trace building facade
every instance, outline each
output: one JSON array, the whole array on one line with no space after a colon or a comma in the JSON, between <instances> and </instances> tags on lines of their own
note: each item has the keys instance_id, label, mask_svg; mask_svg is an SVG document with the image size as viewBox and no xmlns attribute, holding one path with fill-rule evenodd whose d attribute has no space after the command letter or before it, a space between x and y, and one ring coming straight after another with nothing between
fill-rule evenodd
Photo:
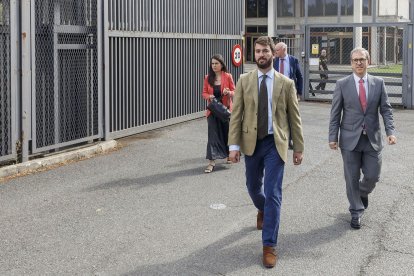
<instances>
[{"instance_id":1,"label":"building facade","mask_svg":"<svg viewBox=\"0 0 414 276\"><path fill-rule=\"evenodd\" d=\"M325 48L330 58L330 62L334 64L348 64L349 60L347 56L353 45L361 46L373 52L376 45L386 43L387 47L373 56L373 62L381 62L398 63L401 58L402 50L402 32L397 28L378 29L374 27L363 27L355 29L351 27L338 27L338 24L369 23L398 23L410 21L411 0L406 0L245 0L245 62L253 62L253 43L260 35L267 35L277 38L299 37L305 33L304 26L315 24L334 25L331 27L311 28L310 45L318 44L320 49Z\"/></svg>"}]
</instances>

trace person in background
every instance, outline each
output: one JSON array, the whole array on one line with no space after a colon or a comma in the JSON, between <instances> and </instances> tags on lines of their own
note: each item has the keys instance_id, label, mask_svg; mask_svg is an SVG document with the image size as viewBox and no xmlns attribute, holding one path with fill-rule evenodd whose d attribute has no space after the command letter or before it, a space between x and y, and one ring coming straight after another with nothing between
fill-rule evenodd
<instances>
[{"instance_id":1,"label":"person in background","mask_svg":"<svg viewBox=\"0 0 414 276\"><path fill-rule=\"evenodd\" d=\"M263 264L267 269L276 266L277 256L276 250L280 220L280 216L282 196L282 186L285 164L287 160L289 129L291 129L294 148L293 161L294 165L300 165L303 159L304 143L297 96L294 81L275 71L273 67L273 56L275 52L275 46L271 37L263 36L255 40L254 49L255 58L258 69L242 75L237 83L229 132L230 160L235 163L240 161L240 152L245 153L246 186L253 203L258 210L256 225L257 229L262 230Z\"/></svg>"},{"instance_id":2,"label":"person in background","mask_svg":"<svg viewBox=\"0 0 414 276\"><path fill-rule=\"evenodd\" d=\"M303 77L298 59L294 56L287 54L287 46L284 42L280 42L275 45L275 58L273 62L273 68L280 73L293 80L295 84L298 100L299 100L302 95L303 89Z\"/></svg>"},{"instance_id":3,"label":"person in background","mask_svg":"<svg viewBox=\"0 0 414 276\"><path fill-rule=\"evenodd\" d=\"M220 54L216 54L211 57L208 75L205 76L204 81L202 96L205 99L209 102L214 98L220 101L231 111L232 109L232 98L234 94L235 87L232 76L231 74L227 72L227 68L223 58ZM229 122L223 122L216 117L207 108L206 114L208 125L208 137L206 157L209 161L204 173L212 173L216 165L214 160L228 158L228 145L227 147L228 138ZM227 162L230 163L229 159Z\"/></svg>"},{"instance_id":4,"label":"person in background","mask_svg":"<svg viewBox=\"0 0 414 276\"><path fill-rule=\"evenodd\" d=\"M273 68L280 73L293 80L295 84L297 95L298 101L301 98L303 89L303 78L300 67L298 59L294 56L287 54L287 46L284 42L280 42L275 45L275 58L273 62ZM289 136L289 149L293 149L293 144L290 133Z\"/></svg>"},{"instance_id":5,"label":"person in background","mask_svg":"<svg viewBox=\"0 0 414 276\"><path fill-rule=\"evenodd\" d=\"M355 229L361 229L361 218L368 205L368 196L374 189L379 180L381 169L383 144L379 118L379 113L382 116L388 143L392 145L396 143L395 131L392 108L389 102L383 79L367 74L367 69L370 59L370 55L366 49L359 47L351 50L351 63L353 74L337 81L333 96L329 129L329 147L334 150L341 148L343 161L347 195L349 203L349 210L351 214L351 221L350 226ZM363 175L361 179L361 170Z\"/></svg>"},{"instance_id":6,"label":"person in background","mask_svg":"<svg viewBox=\"0 0 414 276\"><path fill-rule=\"evenodd\" d=\"M321 52L319 59L319 71L328 71L327 62L328 62L325 49L322 49ZM322 73L321 75L320 73L320 78L322 81L314 88L317 90L325 90L326 85L326 81L328 78L328 74L326 73Z\"/></svg>"}]
</instances>

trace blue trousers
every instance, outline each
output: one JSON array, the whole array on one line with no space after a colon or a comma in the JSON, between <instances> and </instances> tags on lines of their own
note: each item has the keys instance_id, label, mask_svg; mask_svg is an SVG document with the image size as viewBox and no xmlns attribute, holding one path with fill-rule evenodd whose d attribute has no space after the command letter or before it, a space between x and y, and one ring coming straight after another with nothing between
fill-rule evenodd
<instances>
[{"instance_id":1,"label":"blue trousers","mask_svg":"<svg viewBox=\"0 0 414 276\"><path fill-rule=\"evenodd\" d=\"M263 140L258 140L253 155L249 156L245 156L246 176L246 183L249 194L254 204L257 209L264 212L264 216L262 234L262 238L263 246L270 246L275 247L277 244L277 240L279 228L282 197L282 184L285 164L278 152L275 145L273 135L267 135Z\"/></svg>"}]
</instances>

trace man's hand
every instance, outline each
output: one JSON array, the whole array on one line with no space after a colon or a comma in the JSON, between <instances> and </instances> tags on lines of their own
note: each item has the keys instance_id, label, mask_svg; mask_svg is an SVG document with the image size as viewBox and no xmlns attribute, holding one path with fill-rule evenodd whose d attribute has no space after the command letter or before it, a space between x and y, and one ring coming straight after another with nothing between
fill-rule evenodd
<instances>
[{"instance_id":1,"label":"man's hand","mask_svg":"<svg viewBox=\"0 0 414 276\"><path fill-rule=\"evenodd\" d=\"M234 151L230 151L229 156L230 161L233 163L238 163L240 160L240 151L236 151L238 150Z\"/></svg>"},{"instance_id":2,"label":"man's hand","mask_svg":"<svg viewBox=\"0 0 414 276\"><path fill-rule=\"evenodd\" d=\"M337 150L338 148L338 143L336 142L329 142L329 145L330 149Z\"/></svg>"},{"instance_id":3,"label":"man's hand","mask_svg":"<svg viewBox=\"0 0 414 276\"><path fill-rule=\"evenodd\" d=\"M300 165L302 163L303 157L303 153L301 152L294 152L293 155L293 164L296 165Z\"/></svg>"},{"instance_id":4,"label":"man's hand","mask_svg":"<svg viewBox=\"0 0 414 276\"><path fill-rule=\"evenodd\" d=\"M397 140L397 138L393 135L391 135L387 137L388 143L389 145L393 145L396 144Z\"/></svg>"}]
</instances>

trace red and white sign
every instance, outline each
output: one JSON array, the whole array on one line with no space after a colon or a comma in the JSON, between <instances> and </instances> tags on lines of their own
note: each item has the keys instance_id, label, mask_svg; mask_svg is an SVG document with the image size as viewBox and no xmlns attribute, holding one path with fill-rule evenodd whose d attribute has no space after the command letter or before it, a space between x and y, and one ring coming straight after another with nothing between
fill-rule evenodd
<instances>
[{"instance_id":1,"label":"red and white sign","mask_svg":"<svg viewBox=\"0 0 414 276\"><path fill-rule=\"evenodd\" d=\"M242 63L242 49L240 45L239 44L235 44L232 51L232 63L237 67L239 67Z\"/></svg>"}]
</instances>

